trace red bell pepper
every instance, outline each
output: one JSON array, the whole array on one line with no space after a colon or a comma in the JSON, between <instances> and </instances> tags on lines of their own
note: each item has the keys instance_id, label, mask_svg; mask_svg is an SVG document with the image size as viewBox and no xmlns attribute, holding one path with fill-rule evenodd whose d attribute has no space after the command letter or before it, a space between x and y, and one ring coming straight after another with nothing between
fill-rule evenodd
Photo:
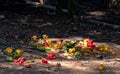
<instances>
[{"instance_id":1,"label":"red bell pepper","mask_svg":"<svg viewBox=\"0 0 120 74\"><path fill-rule=\"evenodd\" d=\"M48 61L44 58L42 58L41 61L43 63L48 63Z\"/></svg>"},{"instance_id":2,"label":"red bell pepper","mask_svg":"<svg viewBox=\"0 0 120 74\"><path fill-rule=\"evenodd\" d=\"M23 63L26 59L25 57L21 57L16 60L13 61L19 63L19 65L22 65Z\"/></svg>"},{"instance_id":3,"label":"red bell pepper","mask_svg":"<svg viewBox=\"0 0 120 74\"><path fill-rule=\"evenodd\" d=\"M56 57L57 56L53 53L48 53L47 56L48 59L55 59Z\"/></svg>"},{"instance_id":4,"label":"red bell pepper","mask_svg":"<svg viewBox=\"0 0 120 74\"><path fill-rule=\"evenodd\" d=\"M46 48L48 45L48 43L46 42L43 44Z\"/></svg>"},{"instance_id":5,"label":"red bell pepper","mask_svg":"<svg viewBox=\"0 0 120 74\"><path fill-rule=\"evenodd\" d=\"M92 40L88 39L86 39L87 43L89 47L94 47L92 48L96 47L93 42Z\"/></svg>"}]
</instances>

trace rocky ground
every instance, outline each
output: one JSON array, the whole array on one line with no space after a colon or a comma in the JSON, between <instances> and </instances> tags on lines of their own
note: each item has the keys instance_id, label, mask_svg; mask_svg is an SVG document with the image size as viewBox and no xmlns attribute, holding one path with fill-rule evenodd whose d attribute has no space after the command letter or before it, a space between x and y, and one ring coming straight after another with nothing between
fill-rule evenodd
<instances>
[{"instance_id":1,"label":"rocky ground","mask_svg":"<svg viewBox=\"0 0 120 74\"><path fill-rule=\"evenodd\" d=\"M120 41L120 31L119 29L115 29L101 25L95 25L81 20L81 14L76 18L75 19L67 17L67 14L65 13L60 13L56 14L55 12L51 11L47 11L43 9L38 9L19 7L6 7L5 9L1 9L0 14L0 41L3 42L8 34L12 34L13 37L14 38L6 40L8 41L8 46L0 44L0 49L3 49L9 46L11 46L18 47L24 49L24 56L31 60L35 61L34 62L26 63L29 64L33 67L31 68L26 68L15 63L11 62L5 62L4 59L1 59L0 62L0 73L3 74L24 74L22 73L29 74L31 73L36 74L50 74L54 73L59 74L68 74L66 73L73 74L111 74L109 73L115 74L119 74L120 66L119 68L120 63L119 61L120 55L119 57L120 44L119 39ZM96 59L92 59L86 58L88 59L73 60L61 59L49 60L49 63L47 64L43 64L41 63L39 58L30 57L32 56L30 55L35 55L39 57L44 55L45 53L40 52L31 50L32 49L27 48L27 42L28 36L31 34L35 34L39 36L37 37L41 37L42 34L46 34L50 37L48 38L67 38L74 39L89 38L93 40L94 42L99 43L104 43L110 45L113 50L118 54L114 55L107 55L107 57L103 57L106 59L100 60ZM106 70L102 71L97 70L97 67L101 64L102 64L105 66ZM60 63L62 65L59 67L55 67L54 64L56 63ZM25 41L25 45L22 45L18 42L21 40ZM119 24L120 23L116 20L118 23L116 24ZM2 58L2 53L0 57Z\"/></svg>"}]
</instances>

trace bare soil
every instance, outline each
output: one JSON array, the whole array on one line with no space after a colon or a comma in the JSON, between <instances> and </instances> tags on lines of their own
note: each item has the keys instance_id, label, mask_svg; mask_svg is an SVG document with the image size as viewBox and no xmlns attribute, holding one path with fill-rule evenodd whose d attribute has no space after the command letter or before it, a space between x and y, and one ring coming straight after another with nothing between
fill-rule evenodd
<instances>
[{"instance_id":1,"label":"bare soil","mask_svg":"<svg viewBox=\"0 0 120 74\"><path fill-rule=\"evenodd\" d=\"M25 64L27 64L31 65L32 68L26 68L23 66L18 65L17 63L11 62L5 62L5 61L2 54L0 56L1 57L0 62L0 74L120 74L120 66L119 68L120 62L117 60L115 59L120 58L120 54L119 56L120 50L120 30L118 29L114 29L100 25L96 25L88 23L85 22L81 20L81 16L77 16L79 17L76 19L71 18L67 17L67 14L63 13L59 13L57 14L53 11L48 10L40 9L29 8L27 9L23 7L22 8L17 7L15 8L7 7L7 10L6 8L0 11L0 40L2 43L5 39L7 34L10 33L12 34L13 38L9 39L7 39L8 44L9 45L0 45L0 49L2 50L7 47L17 47L23 49L25 51L23 55L24 56L29 60L33 60L35 62L27 63L25 61ZM71 60L66 59L58 58L54 60L48 60L48 64L42 64L40 60L41 55L42 56L46 56L46 53L41 52L34 50L29 49L27 45L28 37L31 34L35 34L39 36L37 37L41 37L42 34L46 34L50 37L48 38L57 38L62 39L60 38L79 39L89 38L91 39L96 43L104 43L108 45L110 45L112 50L116 51L116 55L105 55L107 56L103 58L105 59L100 60L92 58L90 57L92 56L87 56L87 59ZM105 66L105 70L101 71L100 71L96 68L101 64L102 64ZM26 44L22 45L19 42L20 40L24 40ZM61 65L60 67L56 67L53 65L57 63L60 63ZM39 57L39 58L30 57L34 55L35 55ZM72 28L77 28L77 30L75 30ZM95 13L98 14L98 13L99 12Z\"/></svg>"}]
</instances>

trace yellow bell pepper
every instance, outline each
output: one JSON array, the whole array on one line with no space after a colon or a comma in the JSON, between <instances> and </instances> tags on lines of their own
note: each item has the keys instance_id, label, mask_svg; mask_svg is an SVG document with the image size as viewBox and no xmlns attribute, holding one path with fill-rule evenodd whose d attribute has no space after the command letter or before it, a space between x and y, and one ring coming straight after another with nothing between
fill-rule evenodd
<instances>
[{"instance_id":1,"label":"yellow bell pepper","mask_svg":"<svg viewBox=\"0 0 120 74\"><path fill-rule=\"evenodd\" d=\"M104 68L103 64L102 64L98 66L98 70L101 71L105 70L105 66Z\"/></svg>"},{"instance_id":2,"label":"yellow bell pepper","mask_svg":"<svg viewBox=\"0 0 120 74\"><path fill-rule=\"evenodd\" d=\"M62 46L62 49L68 48L66 46Z\"/></svg>"},{"instance_id":3,"label":"yellow bell pepper","mask_svg":"<svg viewBox=\"0 0 120 74\"><path fill-rule=\"evenodd\" d=\"M97 47L100 49L105 47L105 45L103 44L101 44Z\"/></svg>"},{"instance_id":4,"label":"yellow bell pepper","mask_svg":"<svg viewBox=\"0 0 120 74\"><path fill-rule=\"evenodd\" d=\"M105 49L103 48L98 49L101 51L102 51Z\"/></svg>"},{"instance_id":5,"label":"yellow bell pepper","mask_svg":"<svg viewBox=\"0 0 120 74\"><path fill-rule=\"evenodd\" d=\"M64 57L68 57L70 55L68 53L64 53L63 55Z\"/></svg>"},{"instance_id":6,"label":"yellow bell pepper","mask_svg":"<svg viewBox=\"0 0 120 74\"><path fill-rule=\"evenodd\" d=\"M53 47L53 48L58 49L62 48L61 47L61 45L59 44L55 44Z\"/></svg>"},{"instance_id":7,"label":"yellow bell pepper","mask_svg":"<svg viewBox=\"0 0 120 74\"><path fill-rule=\"evenodd\" d=\"M90 53L91 51L90 52L89 48L83 48L79 51L85 53Z\"/></svg>"},{"instance_id":8,"label":"yellow bell pepper","mask_svg":"<svg viewBox=\"0 0 120 74\"><path fill-rule=\"evenodd\" d=\"M67 51L70 53L73 53L77 50L75 48L71 48Z\"/></svg>"},{"instance_id":9,"label":"yellow bell pepper","mask_svg":"<svg viewBox=\"0 0 120 74\"><path fill-rule=\"evenodd\" d=\"M47 38L48 40L48 37L45 33L44 35L43 33L42 38L46 40Z\"/></svg>"},{"instance_id":10,"label":"yellow bell pepper","mask_svg":"<svg viewBox=\"0 0 120 74\"><path fill-rule=\"evenodd\" d=\"M108 52L109 50L108 46L107 48L106 46L103 50L104 52Z\"/></svg>"},{"instance_id":11,"label":"yellow bell pepper","mask_svg":"<svg viewBox=\"0 0 120 74\"><path fill-rule=\"evenodd\" d=\"M14 52L13 51L13 49L9 47L7 48L3 51L7 54Z\"/></svg>"},{"instance_id":12,"label":"yellow bell pepper","mask_svg":"<svg viewBox=\"0 0 120 74\"><path fill-rule=\"evenodd\" d=\"M88 47L88 44L86 40L83 41L83 46L86 47Z\"/></svg>"},{"instance_id":13,"label":"yellow bell pepper","mask_svg":"<svg viewBox=\"0 0 120 74\"><path fill-rule=\"evenodd\" d=\"M52 47L53 40L46 40L46 41L50 47L51 45Z\"/></svg>"},{"instance_id":14,"label":"yellow bell pepper","mask_svg":"<svg viewBox=\"0 0 120 74\"><path fill-rule=\"evenodd\" d=\"M94 49L93 50L92 52L94 53L98 53L98 50Z\"/></svg>"},{"instance_id":15,"label":"yellow bell pepper","mask_svg":"<svg viewBox=\"0 0 120 74\"><path fill-rule=\"evenodd\" d=\"M36 40L37 38L37 36L35 35L31 37L31 40Z\"/></svg>"},{"instance_id":16,"label":"yellow bell pepper","mask_svg":"<svg viewBox=\"0 0 120 74\"><path fill-rule=\"evenodd\" d=\"M16 49L15 51L17 55L21 55L23 52L24 51L20 49Z\"/></svg>"}]
</instances>

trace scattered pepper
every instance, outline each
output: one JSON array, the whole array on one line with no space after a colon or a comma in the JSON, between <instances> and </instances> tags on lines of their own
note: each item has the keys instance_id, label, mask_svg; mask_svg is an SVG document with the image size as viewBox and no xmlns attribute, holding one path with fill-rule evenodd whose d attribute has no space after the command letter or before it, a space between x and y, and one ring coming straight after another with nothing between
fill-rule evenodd
<instances>
[{"instance_id":1,"label":"scattered pepper","mask_svg":"<svg viewBox=\"0 0 120 74\"><path fill-rule=\"evenodd\" d=\"M23 52L24 51L20 49L16 49L15 51L17 55L21 55Z\"/></svg>"},{"instance_id":2,"label":"scattered pepper","mask_svg":"<svg viewBox=\"0 0 120 74\"><path fill-rule=\"evenodd\" d=\"M71 48L67 51L70 53L73 53L77 50L75 48Z\"/></svg>"},{"instance_id":3,"label":"scattered pepper","mask_svg":"<svg viewBox=\"0 0 120 74\"><path fill-rule=\"evenodd\" d=\"M98 70L101 71L105 70L105 68L103 64L102 64L98 66Z\"/></svg>"},{"instance_id":4,"label":"scattered pepper","mask_svg":"<svg viewBox=\"0 0 120 74\"><path fill-rule=\"evenodd\" d=\"M48 63L47 59L43 58L41 60L42 63Z\"/></svg>"},{"instance_id":5,"label":"scattered pepper","mask_svg":"<svg viewBox=\"0 0 120 74\"><path fill-rule=\"evenodd\" d=\"M13 52L13 49L10 47L8 47L3 51L7 54L9 54Z\"/></svg>"},{"instance_id":6,"label":"scattered pepper","mask_svg":"<svg viewBox=\"0 0 120 74\"><path fill-rule=\"evenodd\" d=\"M42 37L44 40L48 39L48 36L45 34L43 34Z\"/></svg>"},{"instance_id":7,"label":"scattered pepper","mask_svg":"<svg viewBox=\"0 0 120 74\"><path fill-rule=\"evenodd\" d=\"M55 59L56 57L57 56L53 53L48 53L47 56L48 59Z\"/></svg>"},{"instance_id":8,"label":"scattered pepper","mask_svg":"<svg viewBox=\"0 0 120 74\"><path fill-rule=\"evenodd\" d=\"M31 40L36 40L37 38L36 34L35 36L34 34L31 38Z\"/></svg>"},{"instance_id":9,"label":"scattered pepper","mask_svg":"<svg viewBox=\"0 0 120 74\"><path fill-rule=\"evenodd\" d=\"M68 57L69 55L69 53L63 53L64 58L65 57Z\"/></svg>"},{"instance_id":10,"label":"scattered pepper","mask_svg":"<svg viewBox=\"0 0 120 74\"><path fill-rule=\"evenodd\" d=\"M20 65L24 64L22 63L27 59L25 57L21 57L16 60L13 61L17 63Z\"/></svg>"},{"instance_id":11,"label":"scattered pepper","mask_svg":"<svg viewBox=\"0 0 120 74\"><path fill-rule=\"evenodd\" d=\"M5 60L8 62L12 62L13 61L13 57L7 56Z\"/></svg>"}]
</instances>

